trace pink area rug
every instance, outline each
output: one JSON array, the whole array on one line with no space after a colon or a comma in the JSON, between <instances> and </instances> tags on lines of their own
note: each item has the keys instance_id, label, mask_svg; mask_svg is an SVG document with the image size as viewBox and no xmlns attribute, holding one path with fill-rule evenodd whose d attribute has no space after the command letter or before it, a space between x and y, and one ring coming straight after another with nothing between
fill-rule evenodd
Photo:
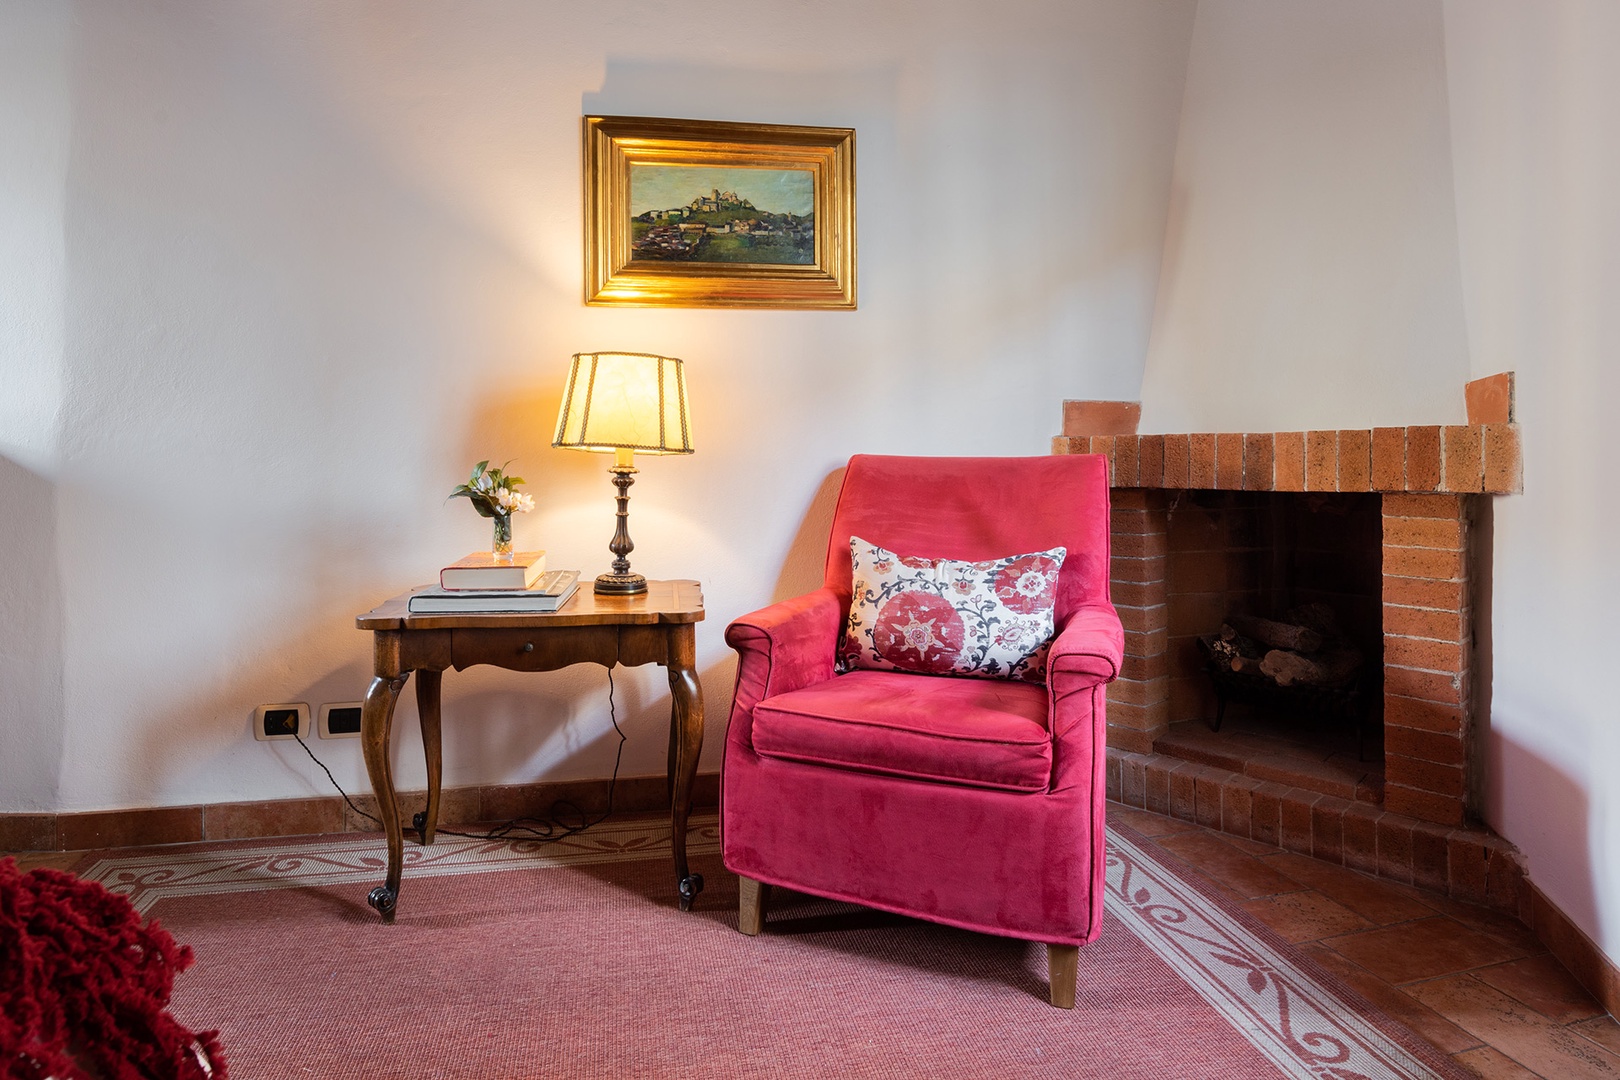
<instances>
[{"instance_id":1,"label":"pink area rug","mask_svg":"<svg viewBox=\"0 0 1620 1080\"><path fill-rule=\"evenodd\" d=\"M1045 949L777 891L762 937L737 934L735 881L720 864L714 818L696 820L688 851L709 884L692 913L677 911L664 822L611 822L560 845L441 839L430 849L410 846L396 925L384 925L366 905L365 894L381 877L382 840L369 836L187 848L94 861L81 872L124 894L196 952L197 964L176 989L171 1008L183 1024L219 1029L235 1078L890 1077L1316 1078L1322 1080L1460 1077L1457 1066L1299 957L1285 942L1208 896L1128 829L1111 831L1106 928L1100 939L1082 951L1076 1009L1059 1011L1046 1004Z\"/></svg>"}]
</instances>

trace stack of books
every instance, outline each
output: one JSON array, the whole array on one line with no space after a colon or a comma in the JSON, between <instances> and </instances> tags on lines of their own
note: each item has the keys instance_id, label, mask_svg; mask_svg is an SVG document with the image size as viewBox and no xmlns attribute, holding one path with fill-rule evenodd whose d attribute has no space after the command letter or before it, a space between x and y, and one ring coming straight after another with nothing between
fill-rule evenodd
<instances>
[{"instance_id":1,"label":"stack of books","mask_svg":"<svg viewBox=\"0 0 1620 1080\"><path fill-rule=\"evenodd\" d=\"M482 613L541 613L557 611L575 594L580 572L567 570L545 571L545 551L520 553L498 559L488 552L474 553L443 569L440 576L440 586L418 589L407 602L410 614Z\"/></svg>"}]
</instances>

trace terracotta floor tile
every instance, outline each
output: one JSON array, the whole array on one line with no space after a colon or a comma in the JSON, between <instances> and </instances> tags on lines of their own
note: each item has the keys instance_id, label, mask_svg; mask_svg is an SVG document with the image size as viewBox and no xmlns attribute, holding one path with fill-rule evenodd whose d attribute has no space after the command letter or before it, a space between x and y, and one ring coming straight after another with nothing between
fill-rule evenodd
<instances>
[{"instance_id":1,"label":"terracotta floor tile","mask_svg":"<svg viewBox=\"0 0 1620 1080\"><path fill-rule=\"evenodd\" d=\"M1433 916L1433 909L1387 883L1350 869L1294 853L1281 853L1261 858L1270 866L1306 886L1324 894L1377 925L1386 925Z\"/></svg>"},{"instance_id":2,"label":"terracotta floor tile","mask_svg":"<svg viewBox=\"0 0 1620 1080\"><path fill-rule=\"evenodd\" d=\"M1539 1075L1523 1067L1496 1049L1486 1046L1475 1050L1453 1055L1454 1060L1473 1072L1483 1080L1544 1080Z\"/></svg>"},{"instance_id":3,"label":"terracotta floor tile","mask_svg":"<svg viewBox=\"0 0 1620 1080\"><path fill-rule=\"evenodd\" d=\"M1275 846L1235 835L1222 833L1216 834L1224 842L1234 847L1244 854L1261 857L1268 856L1280 853L1282 849Z\"/></svg>"},{"instance_id":4,"label":"terracotta floor tile","mask_svg":"<svg viewBox=\"0 0 1620 1080\"><path fill-rule=\"evenodd\" d=\"M1313 942L1319 939L1370 927L1370 922L1322 894L1312 891L1302 891L1258 898L1244 903L1242 908L1264 922L1287 940L1294 943Z\"/></svg>"},{"instance_id":5,"label":"terracotta floor tile","mask_svg":"<svg viewBox=\"0 0 1620 1080\"><path fill-rule=\"evenodd\" d=\"M1524 952L1441 915L1330 939L1324 942L1355 963L1395 985L1447 975L1520 958Z\"/></svg>"},{"instance_id":6,"label":"terracotta floor tile","mask_svg":"<svg viewBox=\"0 0 1620 1080\"><path fill-rule=\"evenodd\" d=\"M1544 947L1529 929L1517 919L1497 911L1433 894L1423 893L1422 900L1426 904L1471 928L1494 937L1527 953L1544 952Z\"/></svg>"},{"instance_id":7,"label":"terracotta floor tile","mask_svg":"<svg viewBox=\"0 0 1620 1080\"><path fill-rule=\"evenodd\" d=\"M1297 883L1267 866L1257 858L1239 851L1207 830L1162 837L1158 842L1161 847L1191 864L1210 878L1246 899L1286 892L1298 891L1301 887Z\"/></svg>"},{"instance_id":8,"label":"terracotta floor tile","mask_svg":"<svg viewBox=\"0 0 1620 1080\"><path fill-rule=\"evenodd\" d=\"M1564 1024L1608 1015L1585 990L1549 953L1475 971L1475 976L1491 986L1506 993L1557 1023Z\"/></svg>"},{"instance_id":9,"label":"terracotta floor tile","mask_svg":"<svg viewBox=\"0 0 1620 1080\"><path fill-rule=\"evenodd\" d=\"M1444 1053L1452 1054L1480 1046L1483 1040L1458 1027L1425 1005L1344 958L1329 948L1318 944L1301 945L1304 952L1326 970L1336 975L1375 1006L1402 1023Z\"/></svg>"},{"instance_id":10,"label":"terracotta floor tile","mask_svg":"<svg viewBox=\"0 0 1620 1080\"><path fill-rule=\"evenodd\" d=\"M1113 802L1108 802L1105 813L1109 821L1123 824L1145 837L1154 838L1198 830L1195 824L1129 807Z\"/></svg>"},{"instance_id":11,"label":"terracotta floor tile","mask_svg":"<svg viewBox=\"0 0 1620 1080\"><path fill-rule=\"evenodd\" d=\"M1604 1015L1594 1019L1571 1025L1570 1029L1614 1053L1620 1053L1620 1025L1610 1015Z\"/></svg>"},{"instance_id":12,"label":"terracotta floor tile","mask_svg":"<svg viewBox=\"0 0 1620 1080\"><path fill-rule=\"evenodd\" d=\"M17 853L11 857L15 858L18 869L24 872L41 867L65 870L71 869L86 856L82 850L73 852L25 852Z\"/></svg>"},{"instance_id":13,"label":"terracotta floor tile","mask_svg":"<svg viewBox=\"0 0 1620 1080\"><path fill-rule=\"evenodd\" d=\"M1472 976L1462 975L1427 982L1407 989L1410 994L1531 1071L1558 1080L1612 1079L1620 1073L1620 1056L1555 1023Z\"/></svg>"}]
</instances>

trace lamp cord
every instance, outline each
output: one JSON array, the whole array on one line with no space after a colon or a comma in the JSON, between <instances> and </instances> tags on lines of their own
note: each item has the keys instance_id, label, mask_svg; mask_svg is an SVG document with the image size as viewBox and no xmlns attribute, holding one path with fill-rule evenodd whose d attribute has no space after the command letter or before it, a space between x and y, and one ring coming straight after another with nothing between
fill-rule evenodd
<instances>
[{"instance_id":1,"label":"lamp cord","mask_svg":"<svg viewBox=\"0 0 1620 1080\"><path fill-rule=\"evenodd\" d=\"M477 834L436 827L435 833L472 839L495 841L520 840L535 843L554 843L583 832L609 817L613 811L616 782L627 737L617 721L615 700L613 670L609 667L608 678L610 721L619 738L606 806L602 813L589 819L584 810L571 800L558 799L551 804L549 817L521 817L510 819L486 833ZM358 807L337 781L330 770L315 754L295 729L293 735L305 752L321 769L352 811L382 828L382 820ZM413 824L419 831L423 826L413 820Z\"/></svg>"}]
</instances>

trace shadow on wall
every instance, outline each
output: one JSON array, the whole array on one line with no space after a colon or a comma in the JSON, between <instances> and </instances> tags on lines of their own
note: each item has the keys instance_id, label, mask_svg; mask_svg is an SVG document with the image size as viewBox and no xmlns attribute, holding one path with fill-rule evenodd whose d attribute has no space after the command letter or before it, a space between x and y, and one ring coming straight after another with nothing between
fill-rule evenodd
<instances>
[{"instance_id":1,"label":"shadow on wall","mask_svg":"<svg viewBox=\"0 0 1620 1080\"><path fill-rule=\"evenodd\" d=\"M62 649L62 604L56 540L56 500L53 482L0 455L0 603L0 812L54 810L64 745Z\"/></svg>"},{"instance_id":2,"label":"shadow on wall","mask_svg":"<svg viewBox=\"0 0 1620 1080\"><path fill-rule=\"evenodd\" d=\"M841 467L834 470L820 483L790 544L772 594L772 603L792 598L819 589L824 583L828 541L846 469Z\"/></svg>"}]
</instances>

